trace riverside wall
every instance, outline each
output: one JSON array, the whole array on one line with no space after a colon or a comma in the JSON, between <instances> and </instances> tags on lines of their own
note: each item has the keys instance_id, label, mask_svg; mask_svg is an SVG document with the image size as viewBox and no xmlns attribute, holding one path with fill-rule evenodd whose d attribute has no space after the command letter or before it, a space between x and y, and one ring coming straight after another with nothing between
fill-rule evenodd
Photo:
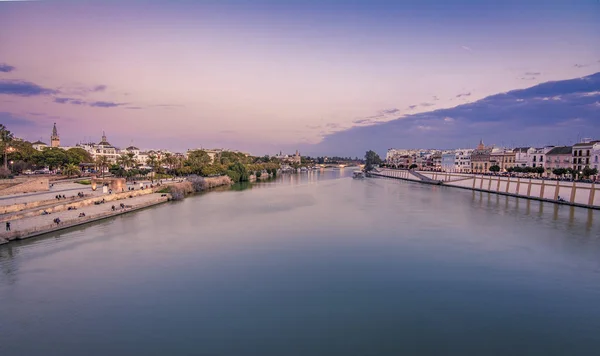
<instances>
[{"instance_id":1,"label":"riverside wall","mask_svg":"<svg viewBox=\"0 0 600 356\"><path fill-rule=\"evenodd\" d=\"M34 192L49 191L49 179L46 177L41 177L39 178L25 178L3 179L0 183L0 196L15 194L30 193Z\"/></svg>"},{"instance_id":2,"label":"riverside wall","mask_svg":"<svg viewBox=\"0 0 600 356\"><path fill-rule=\"evenodd\" d=\"M163 197L156 194L157 197L149 201L133 205L129 205L124 208L119 208L114 211L108 211L95 214L84 217L83 218L79 217L63 221L59 225L53 224L48 224L36 225L27 229L11 232L6 232L0 233L0 245L15 240L21 240L41 235L52 232L61 230L105 219L116 216L146 208L166 202L170 199L168 196Z\"/></svg>"},{"instance_id":3,"label":"riverside wall","mask_svg":"<svg viewBox=\"0 0 600 356\"><path fill-rule=\"evenodd\" d=\"M445 186L467 189L525 198L571 205L596 209L600 209L600 184L564 181L544 180L540 179L466 174L457 173L429 172L420 171L419 174ZM427 183L407 170L381 169L376 172L371 172L372 175L418 182Z\"/></svg>"}]
</instances>

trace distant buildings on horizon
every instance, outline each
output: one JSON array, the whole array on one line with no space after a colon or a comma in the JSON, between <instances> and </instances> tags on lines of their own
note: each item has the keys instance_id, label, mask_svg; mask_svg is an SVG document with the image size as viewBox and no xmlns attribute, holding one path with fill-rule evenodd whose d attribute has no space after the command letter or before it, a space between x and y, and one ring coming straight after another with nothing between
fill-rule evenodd
<instances>
[{"instance_id":1,"label":"distant buildings on horizon","mask_svg":"<svg viewBox=\"0 0 600 356\"><path fill-rule=\"evenodd\" d=\"M71 148L80 148L90 153L93 159L104 156L112 164L117 162L118 157L124 154L132 154L135 161L141 165L146 165L150 157L154 156L159 160L168 155L179 156L186 157L191 151L198 150L202 150L206 152L213 161L217 155L223 152L228 152L241 153L249 157L249 153L239 151L220 148L214 149L201 148L193 149L188 149L185 154L174 152L164 149L153 149L142 151L137 147L132 145L124 149L120 149L109 143L105 132L103 130L100 143L88 142L82 142L78 143L74 146L60 146L60 137L55 123L54 123L50 139L50 146L41 140L31 143L34 149L41 151L48 147L59 148L67 150ZM301 164L301 157L298 150L294 155L285 155L281 152L274 156L285 163L293 164L296 163Z\"/></svg>"},{"instance_id":2,"label":"distant buildings on horizon","mask_svg":"<svg viewBox=\"0 0 600 356\"><path fill-rule=\"evenodd\" d=\"M501 172L506 172L512 168L519 167L544 167L544 175L549 176L553 175L552 171L558 168L570 169L581 171L586 167L600 169L600 140L584 139L582 141L571 146L556 146L534 147L530 146L513 148L508 148L489 146L484 145L482 139L474 150L470 148L445 150L425 149L402 149L392 148L387 151L385 162L398 168L408 168L415 165L419 169L430 169L444 172L467 173L488 173L491 166L498 166Z\"/></svg>"}]
</instances>

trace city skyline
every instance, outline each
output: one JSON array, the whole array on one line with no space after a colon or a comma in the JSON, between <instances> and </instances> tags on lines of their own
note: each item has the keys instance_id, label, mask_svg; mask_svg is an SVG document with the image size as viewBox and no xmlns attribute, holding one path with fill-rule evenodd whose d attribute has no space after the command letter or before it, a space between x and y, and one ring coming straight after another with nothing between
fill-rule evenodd
<instances>
[{"instance_id":1,"label":"city skyline","mask_svg":"<svg viewBox=\"0 0 600 356\"><path fill-rule=\"evenodd\" d=\"M496 137L505 137L506 146L532 136L532 145L555 143L573 144L578 132L590 137L600 134L590 114L599 113L597 94L590 94L588 116L570 116L570 111L581 115L581 101L555 100L560 109L557 115L547 115L547 107L530 106L527 110L516 105L505 111L495 108L496 119L468 117L463 109L487 103L484 99L514 90L521 90L552 81L562 81L589 76L600 71L600 49L595 45L600 28L596 18L600 4L585 1L575 6L568 2L486 4L478 2L406 2L401 4L379 1L341 4L333 2L226 2L215 4L136 2L122 4L91 2L77 4L52 2L0 3L0 41L4 50L0 62L0 121L26 140L48 139L52 124L56 122L66 146L106 131L116 146L128 146L132 139L136 146L181 151L194 147L226 147L259 154L299 150L311 155L356 154L371 146L379 152L388 148L393 131L400 145L414 146L414 142L437 143L441 149L476 144L472 138L496 141ZM532 131L522 138L509 136L523 128ZM569 87L565 87L552 98L569 95ZM461 130L445 130L450 123L461 124ZM548 130L535 130L542 123ZM514 128L514 122L521 122L523 127ZM598 74L590 78L598 84Z\"/></svg>"}]
</instances>

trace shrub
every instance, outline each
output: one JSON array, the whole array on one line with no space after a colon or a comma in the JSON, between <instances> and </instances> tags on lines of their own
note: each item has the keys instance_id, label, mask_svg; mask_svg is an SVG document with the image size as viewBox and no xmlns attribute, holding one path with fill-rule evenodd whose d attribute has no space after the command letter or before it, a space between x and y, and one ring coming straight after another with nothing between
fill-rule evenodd
<instances>
[{"instance_id":1,"label":"shrub","mask_svg":"<svg viewBox=\"0 0 600 356\"><path fill-rule=\"evenodd\" d=\"M226 174L233 182L239 182L241 177L239 173L235 171L231 170L228 170Z\"/></svg>"},{"instance_id":2,"label":"shrub","mask_svg":"<svg viewBox=\"0 0 600 356\"><path fill-rule=\"evenodd\" d=\"M205 178L195 176L197 177L190 177L188 178L188 182L191 184L192 188L195 192L199 192L205 189Z\"/></svg>"},{"instance_id":3,"label":"shrub","mask_svg":"<svg viewBox=\"0 0 600 356\"><path fill-rule=\"evenodd\" d=\"M187 194L194 192L194 188L190 182L183 182L178 184L170 185L168 188L168 192L170 193L173 200L182 200L185 196Z\"/></svg>"}]
</instances>

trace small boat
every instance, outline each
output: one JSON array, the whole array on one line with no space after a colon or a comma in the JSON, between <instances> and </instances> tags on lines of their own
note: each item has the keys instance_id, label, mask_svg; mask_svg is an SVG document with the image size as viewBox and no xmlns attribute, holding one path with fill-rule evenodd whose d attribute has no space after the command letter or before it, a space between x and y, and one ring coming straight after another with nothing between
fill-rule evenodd
<instances>
[{"instance_id":1,"label":"small boat","mask_svg":"<svg viewBox=\"0 0 600 356\"><path fill-rule=\"evenodd\" d=\"M354 171L353 174L353 178L356 179L364 179L365 177L365 173L362 171Z\"/></svg>"}]
</instances>

